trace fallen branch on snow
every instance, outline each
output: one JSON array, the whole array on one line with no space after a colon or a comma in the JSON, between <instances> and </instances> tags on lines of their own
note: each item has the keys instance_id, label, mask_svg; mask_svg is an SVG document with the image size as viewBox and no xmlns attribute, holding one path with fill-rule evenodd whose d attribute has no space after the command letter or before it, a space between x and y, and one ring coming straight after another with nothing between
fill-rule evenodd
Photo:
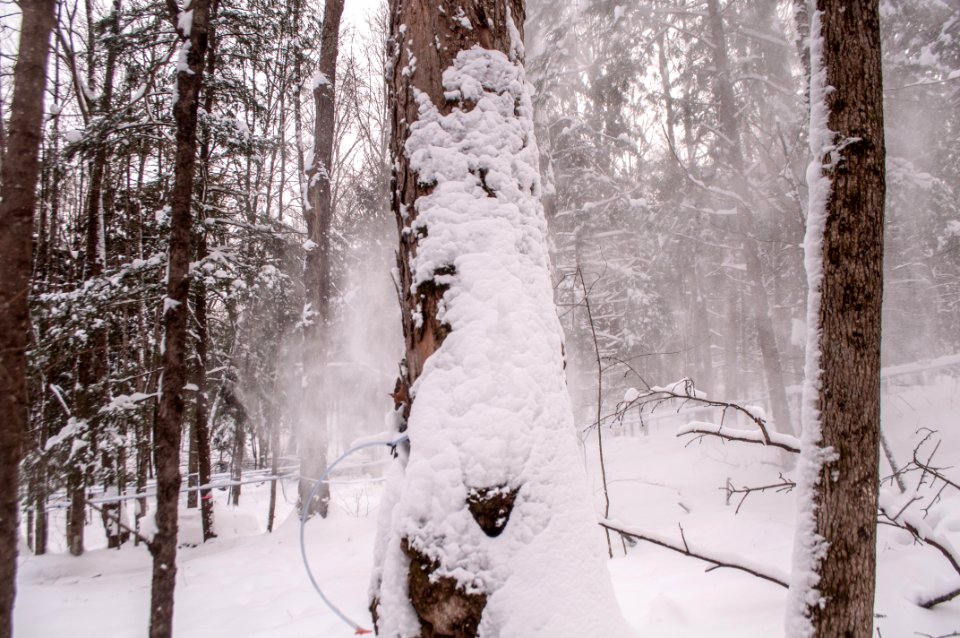
<instances>
[{"instance_id":1,"label":"fallen branch on snow","mask_svg":"<svg viewBox=\"0 0 960 638\"><path fill-rule=\"evenodd\" d=\"M958 575L960 575L960 555L947 539L941 536L934 530L921 518L907 510L916 499L912 499L894 513L895 500L881 491L878 507L881 515L885 518L887 523L909 532L916 540L937 550L950 564ZM960 595L960 586L944 593L928 595L917 601L918 606L929 609L939 604L952 600Z\"/></svg>"},{"instance_id":2,"label":"fallen branch on snow","mask_svg":"<svg viewBox=\"0 0 960 638\"><path fill-rule=\"evenodd\" d=\"M120 529L133 535L141 542L147 545L147 547L153 549L152 540L148 539L137 530L130 527L120 519L119 514L109 511L105 511L100 507L93 503L87 501L87 505L104 515L113 523L115 523Z\"/></svg>"}]
</instances>

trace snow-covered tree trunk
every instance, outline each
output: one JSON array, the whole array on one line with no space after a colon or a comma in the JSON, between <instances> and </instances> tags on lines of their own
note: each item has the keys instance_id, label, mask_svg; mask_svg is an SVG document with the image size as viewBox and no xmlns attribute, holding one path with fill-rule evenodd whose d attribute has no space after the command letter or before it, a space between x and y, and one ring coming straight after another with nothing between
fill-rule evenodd
<instances>
[{"instance_id":1,"label":"snow-covered tree trunk","mask_svg":"<svg viewBox=\"0 0 960 638\"><path fill-rule=\"evenodd\" d=\"M26 353L30 327L28 300L33 217L39 171L38 152L40 147L49 38L54 22L56 0L36 0L23 3L18 52L14 75L14 89L10 114L10 130L0 177L0 272L4 273L0 292L0 638L9 638L13 633L13 612L17 562L19 494L19 467L26 442L29 414Z\"/></svg>"},{"instance_id":2,"label":"snow-covered tree trunk","mask_svg":"<svg viewBox=\"0 0 960 638\"><path fill-rule=\"evenodd\" d=\"M884 197L885 193L883 111L878 0L818 0L810 6L811 103L810 146L814 159L808 171L810 198L804 254L809 284L806 363L802 413L803 431L800 470L800 507L786 625L789 638L866 638L872 635L878 486L878 442L880 427L880 346Z\"/></svg>"},{"instance_id":3,"label":"snow-covered tree trunk","mask_svg":"<svg viewBox=\"0 0 960 638\"><path fill-rule=\"evenodd\" d=\"M407 433L382 507L371 606L379 635L392 637L543 636L630 636L615 603L577 451L563 368L562 335L552 299L530 98L523 71L523 0L480 0L476 2L394 0L391 4L392 146L394 165L392 204L400 230L398 272L406 355L395 393L400 430Z\"/></svg>"}]
</instances>

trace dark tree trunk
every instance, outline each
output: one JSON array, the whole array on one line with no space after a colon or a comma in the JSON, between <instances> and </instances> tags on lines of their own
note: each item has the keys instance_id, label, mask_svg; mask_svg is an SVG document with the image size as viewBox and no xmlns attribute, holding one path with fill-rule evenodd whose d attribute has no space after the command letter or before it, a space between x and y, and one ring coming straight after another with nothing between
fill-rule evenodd
<instances>
[{"instance_id":1,"label":"dark tree trunk","mask_svg":"<svg viewBox=\"0 0 960 638\"><path fill-rule=\"evenodd\" d=\"M194 488L198 487L198 463L199 457L198 453L196 412L192 424L189 430L188 467L188 486L191 490L186 494L186 507L189 509L197 509L199 502L198 495ZM194 369L194 379L199 375Z\"/></svg>"},{"instance_id":2,"label":"dark tree trunk","mask_svg":"<svg viewBox=\"0 0 960 638\"><path fill-rule=\"evenodd\" d=\"M86 484L82 471L78 468L71 468L68 475L66 488L70 503L67 511L66 532L67 547L71 555L76 556L82 555L84 550L84 539L86 496L85 492Z\"/></svg>"},{"instance_id":3,"label":"dark tree trunk","mask_svg":"<svg viewBox=\"0 0 960 638\"><path fill-rule=\"evenodd\" d=\"M204 278L198 277L194 293L194 309L196 340L196 383L197 388L192 439L196 446L196 470L199 485L208 485L211 480L211 460L207 397L207 360L209 336L207 314L207 292ZM214 524L213 492L209 489L201 489L199 495L203 538L204 542L215 537ZM209 164L212 151L211 131L205 130L200 150L203 191L200 196L205 204L211 196ZM211 21L209 28L206 76L213 78L216 67L217 44L216 31L216 13L219 5L215 3L210 7ZM196 260L201 263L208 255L206 226L203 225L197 235ZM216 92L211 84L205 88L204 108L207 113L213 113Z\"/></svg>"},{"instance_id":4,"label":"dark tree trunk","mask_svg":"<svg viewBox=\"0 0 960 638\"><path fill-rule=\"evenodd\" d=\"M301 425L301 471L300 496L301 504L306 500L315 480L326 470L327 436L330 395L324 370L329 350L328 335L333 286L331 231L333 218L332 195L333 148L335 121L335 92L336 68L339 51L339 32L344 0L324 0L325 11L321 34L321 47L318 73L315 77L313 91L316 115L312 164L306 169L309 209L306 214L309 240L313 242L306 256L305 281L307 299L313 313L312 322L306 333L304 373L307 377L306 394L304 402L305 418ZM329 498L329 488L326 484L319 489L316 499L308 505L309 513L326 516Z\"/></svg>"},{"instance_id":5,"label":"dark tree trunk","mask_svg":"<svg viewBox=\"0 0 960 638\"><path fill-rule=\"evenodd\" d=\"M153 559L150 624L149 635L153 638L167 638L172 635L177 543L178 495L181 483L179 464L184 408L183 389L187 379L187 322L190 281L189 272L193 187L197 148L197 115L208 40L207 29L211 0L195 0L191 3L192 25L190 34L180 33L186 52L186 66L177 71L177 100L174 106L176 130L175 180L171 200L171 226L168 258L167 287L163 310L164 336L161 393L155 432L155 462L157 470L157 489L156 534L151 544ZM167 1L175 25L179 14L174 0Z\"/></svg>"},{"instance_id":6,"label":"dark tree trunk","mask_svg":"<svg viewBox=\"0 0 960 638\"><path fill-rule=\"evenodd\" d=\"M34 541L33 550L35 555L42 555L47 552L48 540L48 515L46 510L47 492L46 480L47 478L46 470L41 460L41 466L38 470L37 484L33 500L33 505L36 512L34 523Z\"/></svg>"},{"instance_id":7,"label":"dark tree trunk","mask_svg":"<svg viewBox=\"0 0 960 638\"><path fill-rule=\"evenodd\" d=\"M280 440L280 421L272 403L268 407L268 413L270 437L271 465L271 474L275 477L279 476ZM274 527L277 496L277 479L271 480L270 491L268 510L267 532L272 532Z\"/></svg>"},{"instance_id":8,"label":"dark tree trunk","mask_svg":"<svg viewBox=\"0 0 960 638\"><path fill-rule=\"evenodd\" d=\"M206 367L208 334L205 285L200 281L195 295L196 341L197 367L196 381L197 389L195 419L193 427L196 442L198 482L201 486L211 484L211 458L207 403ZM200 490L200 502L203 537L204 541L215 537L214 526L213 492L208 488ZM206 234L201 232L198 257L206 255Z\"/></svg>"},{"instance_id":9,"label":"dark tree trunk","mask_svg":"<svg viewBox=\"0 0 960 638\"><path fill-rule=\"evenodd\" d=\"M18 534L18 512L19 466L25 441L29 416L26 351L30 326L28 298L32 260L32 226L39 170L38 153L40 147L49 38L54 21L56 0L35 0L22 3L21 30L14 76L14 89L10 114L10 127L2 169L0 191L0 286L0 566L0 638L9 638L13 632L13 607L15 595Z\"/></svg>"},{"instance_id":10,"label":"dark tree trunk","mask_svg":"<svg viewBox=\"0 0 960 638\"><path fill-rule=\"evenodd\" d=\"M231 481L238 484L241 481L246 445L246 427L245 420L237 418L235 422L234 444L231 461ZM242 485L235 484L230 487L230 504L234 506L238 506L242 490Z\"/></svg>"},{"instance_id":11,"label":"dark tree trunk","mask_svg":"<svg viewBox=\"0 0 960 638\"><path fill-rule=\"evenodd\" d=\"M791 612L787 627L790 638L867 638L873 635L880 419L880 362L885 162L879 9L877 0L816 0L816 12L811 17L811 39L822 39L822 47L812 47L811 116L810 144L820 173L811 189L806 246L810 295L808 302L808 342L801 485L810 502L802 502L795 553L795 573L815 573L819 581L795 580L791 592Z\"/></svg>"}]
</instances>

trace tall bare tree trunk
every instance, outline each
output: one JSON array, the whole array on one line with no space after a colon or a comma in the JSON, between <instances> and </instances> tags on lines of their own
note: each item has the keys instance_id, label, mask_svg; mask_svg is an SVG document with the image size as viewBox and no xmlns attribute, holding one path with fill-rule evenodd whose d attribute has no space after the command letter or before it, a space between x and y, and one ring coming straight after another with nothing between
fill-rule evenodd
<instances>
[{"instance_id":1,"label":"tall bare tree trunk","mask_svg":"<svg viewBox=\"0 0 960 638\"><path fill-rule=\"evenodd\" d=\"M196 354L197 358L196 373L197 391L193 430L196 443L198 482L201 486L210 484L212 474L209 426L208 422L206 370L208 333L206 289L201 280L194 296L194 310L196 322ZM206 541L216 536L214 529L213 495L211 489L207 488L199 491L203 540ZM198 257L207 253L205 232L201 232L199 245L197 251Z\"/></svg>"},{"instance_id":2,"label":"tall bare tree trunk","mask_svg":"<svg viewBox=\"0 0 960 638\"><path fill-rule=\"evenodd\" d=\"M533 126L533 108L524 82L522 33L525 11L523 0L438 1L392 0L390 53L393 178L392 207L399 229L398 273L405 355L394 396L401 429L410 439L400 447L396 478L383 502L371 610L379 635L451 638L485 635L561 636L630 636L614 604L602 557L602 535L591 529L589 499L577 461L572 414L563 375L562 337L552 297ZM595 592L589 609L566 605L577 596L566 587ZM537 548L559 541L557 560L537 560ZM519 381L532 377L517 370L535 361L534 388ZM523 598L525 625L510 609Z\"/></svg>"},{"instance_id":3,"label":"tall bare tree trunk","mask_svg":"<svg viewBox=\"0 0 960 638\"><path fill-rule=\"evenodd\" d=\"M28 298L32 260L32 226L39 170L38 155L41 139L46 72L50 35L54 21L56 0L35 0L22 3L21 31L16 65L14 71L14 89L10 114L10 127L0 180L0 270L3 274L0 284L0 424L0 638L10 638L13 633L13 607L15 595L18 534L18 512L19 468L29 420L26 353L30 324Z\"/></svg>"},{"instance_id":4,"label":"tall bare tree trunk","mask_svg":"<svg viewBox=\"0 0 960 638\"><path fill-rule=\"evenodd\" d=\"M794 431L783 377L782 364L763 274L763 269L758 246L751 231L756 227L753 199L747 182L736 106L723 22L719 7L719 0L708 0L707 5L711 37L713 41L717 73L714 81L718 100L719 121L723 135L722 146L724 159L733 174L733 191L738 195L736 231L743 239L741 245L751 292L749 300L751 315L754 321L763 364L765 380L774 421L779 431L789 433Z\"/></svg>"},{"instance_id":5,"label":"tall bare tree trunk","mask_svg":"<svg viewBox=\"0 0 960 638\"><path fill-rule=\"evenodd\" d=\"M207 313L207 291L204 278L200 277L196 282L194 294L194 308L196 340L196 380L197 389L192 439L196 441L197 475L198 485L208 485L211 481L211 459L208 403L207 392L207 359L209 335ZM206 541L216 536L214 529L214 507L213 494L210 489L202 489L199 494L203 540ZM211 197L209 164L212 151L212 135L207 129L204 133L200 151L203 191L200 196L205 205ZM217 54L216 15L219 6L215 1L210 8L211 23L209 27L206 72L209 79L215 74ZM197 234L196 259L201 262L208 256L207 231L205 224ZM212 115L215 101L215 91L212 83L205 86L204 111Z\"/></svg>"},{"instance_id":6,"label":"tall bare tree trunk","mask_svg":"<svg viewBox=\"0 0 960 638\"><path fill-rule=\"evenodd\" d=\"M878 0L816 0L811 22L810 145L814 160L809 170L810 200L805 246L808 282L807 343L803 409L803 440L800 470L800 507L787 620L787 635L791 638L867 638L873 635L880 419L880 363L885 161L880 33Z\"/></svg>"},{"instance_id":7,"label":"tall bare tree trunk","mask_svg":"<svg viewBox=\"0 0 960 638\"><path fill-rule=\"evenodd\" d=\"M301 425L301 471L300 496L301 504L306 500L315 480L326 470L329 407L332 397L327 385L326 360L329 353L329 329L333 285L331 231L333 216L331 188L335 118L335 93L336 69L339 50L339 32L344 0L325 0L325 10L321 33L321 47L318 71L314 78L313 89L316 115L312 161L306 169L309 209L306 215L310 245L306 256L305 279L307 299L312 312L312 322L307 330L304 369L307 380L304 404L305 418ZM309 513L326 516L330 489L325 485L320 488L314 501L308 504Z\"/></svg>"},{"instance_id":8,"label":"tall bare tree trunk","mask_svg":"<svg viewBox=\"0 0 960 638\"><path fill-rule=\"evenodd\" d=\"M85 214L85 255L82 277L86 279L101 276L105 265L105 238L103 200L103 189L108 160L108 144L105 130L101 130L96 139L93 157L90 163L90 175ZM75 416L90 424L91 449L98 450L100 436L96 421L102 390L98 385L106 375L108 337L105 325L94 329L88 346L81 351L77 365L77 378L80 386L76 401ZM85 500L86 487L93 479L92 473L74 479L70 496L72 513L68 525L69 549L73 555L81 555L84 549L81 505ZM112 40L107 43L103 85L94 116L103 121L110 115L118 44ZM120 530L107 522L120 509L118 504L108 503L103 506L102 513L108 546L112 547L119 542L119 536L112 534L112 528L119 534ZM118 36L121 4L120 0L113 0L109 26L112 37ZM113 480L112 459L103 452L101 462L108 485ZM90 33L91 44L88 48L89 59L93 61L96 38L95 33ZM86 2L88 23L92 15L92 0Z\"/></svg>"},{"instance_id":9,"label":"tall bare tree trunk","mask_svg":"<svg viewBox=\"0 0 960 638\"><path fill-rule=\"evenodd\" d=\"M211 0L193 0L190 6L192 21L179 20L181 14L174 0L167 1L174 24L190 24L188 33L178 26L184 62L177 70L177 99L173 107L176 130L175 180L171 200L171 225L168 255L167 288L163 311L164 333L161 392L155 432L155 460L157 471L157 510L155 515L157 531L151 543L153 562L149 635L153 638L167 638L172 635L178 523L178 494L181 483L179 468L184 406L184 388L187 378L187 322L190 281L191 232L193 188L197 149L197 115L208 41L208 22Z\"/></svg>"}]
</instances>

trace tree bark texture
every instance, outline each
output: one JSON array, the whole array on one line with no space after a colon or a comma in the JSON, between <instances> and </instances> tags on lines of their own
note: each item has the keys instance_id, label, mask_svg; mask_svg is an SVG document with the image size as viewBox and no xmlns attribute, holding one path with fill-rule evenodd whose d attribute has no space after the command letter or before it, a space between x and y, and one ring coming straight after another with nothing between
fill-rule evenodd
<instances>
[{"instance_id":1,"label":"tree bark texture","mask_svg":"<svg viewBox=\"0 0 960 638\"><path fill-rule=\"evenodd\" d=\"M476 45L489 49L507 52L510 45L510 38L505 27L508 5L519 30L523 30L524 3L520 0L481 1L470 7L462 7L466 19L478 28L465 29L448 16L458 16L460 4L453 2L438 3L445 10L440 12L431 4L400 0L391 2L392 32L395 38L402 24L408 31L421 35L405 45L399 45L398 58L393 67L393 83L391 97L393 137L391 143L392 154L396 159L404 158L404 145L409 135L409 128L418 118L418 107L412 89L421 91L430 97L443 115L451 112L457 103L444 101L441 73L452 65L457 53ZM419 182L416 173L408 167L402 167L394 173L395 184L392 196L392 208L395 212L401 237L398 264L400 275L400 289L403 296L401 309L405 344L405 373L398 381L398 397L408 396L407 390L420 375L425 361L439 347L447 329L437 317L437 308L444 291L443 286L437 286L418 297L410 293L413 277L410 268L411 259L416 253L416 236L408 231L415 217L415 201L432 187ZM401 71L410 58L416 58L416 72L405 76ZM422 305L422 328L414 326L414 315L418 305ZM438 50L432 37L423 34L434 34L443 44ZM411 214L405 220L400 211L407 211ZM404 416L408 416L409 406L404 409Z\"/></svg>"},{"instance_id":2,"label":"tree bark texture","mask_svg":"<svg viewBox=\"0 0 960 638\"><path fill-rule=\"evenodd\" d=\"M197 114L208 40L208 22L211 0L195 0L191 3L192 23L189 34L180 32L186 65L177 71L177 99L174 105L176 133L175 177L171 201L171 226L168 253L167 288L163 308L164 340L161 391L154 443L155 464L157 469L157 510L155 515L157 531L151 545L153 563L149 636L153 638L167 638L172 635L178 523L178 494L181 483L179 464L184 408L184 386L187 380L187 322L190 281L191 232L193 188L197 149ZM175 24L180 13L174 1L169 0L168 5Z\"/></svg>"},{"instance_id":3,"label":"tree bark texture","mask_svg":"<svg viewBox=\"0 0 960 638\"><path fill-rule=\"evenodd\" d=\"M9 638L13 632L13 608L16 586L19 468L29 420L26 353L30 325L28 299L31 269L32 231L38 173L38 152L40 147L49 38L54 22L56 0L36 0L22 3L22 20L17 60L14 71L14 89L10 114L10 125L0 183L0 272L4 273L0 287L0 638Z\"/></svg>"},{"instance_id":4,"label":"tree bark texture","mask_svg":"<svg viewBox=\"0 0 960 638\"><path fill-rule=\"evenodd\" d=\"M794 581L790 602L797 614L788 616L788 635L792 638L867 638L873 635L880 416L880 362L885 164L879 11L877 0L818 0L811 16L811 144L817 164L810 165L811 194L807 241L810 292L808 323L815 321L815 343L808 343L805 397L804 439L801 488L813 503L802 503L793 569L816 574L807 583ZM820 265L811 269L811 260Z\"/></svg>"},{"instance_id":5,"label":"tree bark texture","mask_svg":"<svg viewBox=\"0 0 960 638\"><path fill-rule=\"evenodd\" d=\"M441 345L449 329L437 314L447 287L443 285L414 285L413 260L417 253L418 235L412 231L416 216L417 200L430 192L435 185L424 183L410 164L405 148L411 126L420 119L416 92L424 93L443 116L449 114L458 103L445 100L442 79L444 70L453 66L457 54L476 45L505 53L510 51L510 37L506 27L510 11L521 33L525 10L523 0L486 0L463 4L450 0L443 0L435 5L411 0L392 0L390 4L391 32L393 50L392 83L389 98L392 131L391 150L394 161L391 206L398 224L400 243L397 259L405 355L394 391L395 404L404 419L400 429L405 431L413 400L411 389L423 371L425 362ZM401 548L410 563L407 582L409 601L416 614L421 638L465 638L476 635L487 601L486 593L467 592L449 577L430 577L442 566L404 539ZM379 605L382 593L378 593L370 605L378 634L382 629ZM453 273L452 266L436 271L439 275ZM500 504L491 504L493 513L500 509ZM510 493L511 506L516 493Z\"/></svg>"},{"instance_id":6,"label":"tree bark texture","mask_svg":"<svg viewBox=\"0 0 960 638\"><path fill-rule=\"evenodd\" d=\"M306 258L305 283L307 298L312 313L312 322L306 333L304 372L307 378L306 395L303 405L306 413L301 430L301 465L300 500L303 505L316 480L326 471L327 436L330 393L324 371L329 350L328 335L333 288L332 251L331 232L334 213L332 202L332 180L335 118L336 69L339 50L339 32L344 0L325 0L325 10L321 33L321 46L318 72L313 79L313 93L316 113L312 161L306 171L309 209L307 213L308 237L311 242ZM329 499L329 487L325 483L318 491L314 501L307 505L310 514L326 516Z\"/></svg>"}]
</instances>

